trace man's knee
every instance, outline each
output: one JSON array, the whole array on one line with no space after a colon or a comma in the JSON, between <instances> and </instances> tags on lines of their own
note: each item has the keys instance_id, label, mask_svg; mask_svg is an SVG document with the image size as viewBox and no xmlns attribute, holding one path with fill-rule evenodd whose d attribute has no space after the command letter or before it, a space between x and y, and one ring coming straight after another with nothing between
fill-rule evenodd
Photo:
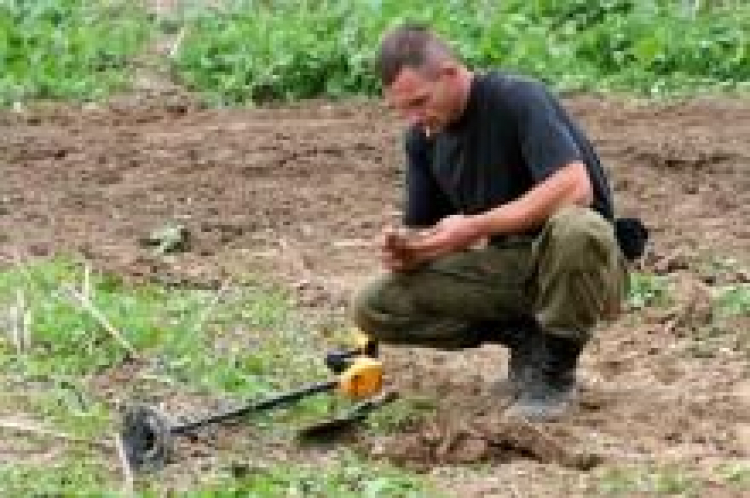
<instances>
[{"instance_id":1,"label":"man's knee","mask_svg":"<svg viewBox=\"0 0 750 498\"><path fill-rule=\"evenodd\" d=\"M626 280L626 272L611 223L591 210L571 207L561 211L552 218L544 231L539 243L539 294L537 302L537 318L546 326L553 329L569 329L586 330L592 328L600 319L613 318L618 314L623 297Z\"/></svg>"},{"instance_id":2,"label":"man's knee","mask_svg":"<svg viewBox=\"0 0 750 498\"><path fill-rule=\"evenodd\" d=\"M445 349L460 349L477 346L477 338L472 335L473 330L467 330L467 324L462 320L451 317L435 317L419 307L414 296L414 284L408 278L397 275L385 275L366 284L353 298L351 312L355 325L374 340L389 344L423 346Z\"/></svg>"},{"instance_id":3,"label":"man's knee","mask_svg":"<svg viewBox=\"0 0 750 498\"><path fill-rule=\"evenodd\" d=\"M383 275L372 280L366 284L355 294L351 304L351 315L356 326L376 339L388 342L404 321L408 321L414 313L410 295L404 285L400 283L398 278L392 275Z\"/></svg>"},{"instance_id":4,"label":"man's knee","mask_svg":"<svg viewBox=\"0 0 750 498\"><path fill-rule=\"evenodd\" d=\"M576 206L570 206L563 209L551 217L543 232L539 256L545 259L548 267L556 271L565 271L588 272L597 271L604 267L611 267L613 260L619 259L619 250L612 224L596 212L590 209Z\"/></svg>"},{"instance_id":5,"label":"man's knee","mask_svg":"<svg viewBox=\"0 0 750 498\"><path fill-rule=\"evenodd\" d=\"M376 328L374 317L380 314L374 311L381 308L380 302L380 288L382 284L379 280L369 282L355 293L351 305L351 315L356 326L360 329L369 333L374 333Z\"/></svg>"}]
</instances>

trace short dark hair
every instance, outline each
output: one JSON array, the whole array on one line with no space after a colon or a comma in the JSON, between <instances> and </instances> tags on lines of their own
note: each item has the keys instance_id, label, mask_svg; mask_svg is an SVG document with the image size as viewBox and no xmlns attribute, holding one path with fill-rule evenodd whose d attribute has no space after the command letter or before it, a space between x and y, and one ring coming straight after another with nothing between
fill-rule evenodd
<instances>
[{"instance_id":1,"label":"short dark hair","mask_svg":"<svg viewBox=\"0 0 750 498\"><path fill-rule=\"evenodd\" d=\"M403 68L407 67L415 69L422 68L437 61L448 60L455 60L455 56L448 44L426 26L421 24L407 23L393 29L385 34L382 39L377 61L377 70L382 84L386 87L393 83Z\"/></svg>"}]
</instances>

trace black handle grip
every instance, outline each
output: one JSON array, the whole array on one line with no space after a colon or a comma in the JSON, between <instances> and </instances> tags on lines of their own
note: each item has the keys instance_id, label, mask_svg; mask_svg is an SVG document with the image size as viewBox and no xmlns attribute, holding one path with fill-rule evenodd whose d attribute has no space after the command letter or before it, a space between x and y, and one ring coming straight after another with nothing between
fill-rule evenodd
<instances>
[{"instance_id":1,"label":"black handle grip","mask_svg":"<svg viewBox=\"0 0 750 498\"><path fill-rule=\"evenodd\" d=\"M341 374L350 367L354 358L361 356L366 356L372 358L377 358L379 353L378 342L369 339L363 347L347 350L333 351L326 354L325 363L329 370L336 374Z\"/></svg>"},{"instance_id":2,"label":"black handle grip","mask_svg":"<svg viewBox=\"0 0 750 498\"><path fill-rule=\"evenodd\" d=\"M360 356L360 350L349 350L347 351L335 351L327 353L325 360L325 364L330 371L335 374L341 374L351 366L353 358Z\"/></svg>"}]
</instances>

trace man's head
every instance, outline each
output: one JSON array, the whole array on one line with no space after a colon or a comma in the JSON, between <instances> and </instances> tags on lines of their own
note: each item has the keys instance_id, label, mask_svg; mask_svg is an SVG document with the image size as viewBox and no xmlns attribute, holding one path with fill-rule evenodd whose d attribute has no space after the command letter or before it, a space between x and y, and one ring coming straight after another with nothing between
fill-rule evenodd
<instances>
[{"instance_id":1,"label":"man's head","mask_svg":"<svg viewBox=\"0 0 750 498\"><path fill-rule=\"evenodd\" d=\"M416 25L405 25L388 32L382 39L378 61L378 68L386 99L390 105L398 111L411 123L422 127L431 132L439 131L459 117L463 111L467 100L471 81L471 73L456 58L446 43L425 27Z\"/></svg>"}]
</instances>

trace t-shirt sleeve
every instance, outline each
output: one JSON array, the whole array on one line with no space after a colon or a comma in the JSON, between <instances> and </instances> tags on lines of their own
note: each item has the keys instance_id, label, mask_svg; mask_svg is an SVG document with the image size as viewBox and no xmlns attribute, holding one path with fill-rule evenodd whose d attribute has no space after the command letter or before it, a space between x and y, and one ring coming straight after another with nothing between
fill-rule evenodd
<instances>
[{"instance_id":1,"label":"t-shirt sleeve","mask_svg":"<svg viewBox=\"0 0 750 498\"><path fill-rule=\"evenodd\" d=\"M530 170L532 178L537 182L541 182L559 169L573 162L582 160L582 153L565 122L558 105L551 94L538 82L519 82L511 93L511 108L517 119L517 130L521 148L521 153Z\"/></svg>"},{"instance_id":2,"label":"t-shirt sleeve","mask_svg":"<svg viewBox=\"0 0 750 498\"><path fill-rule=\"evenodd\" d=\"M444 217L454 213L455 211L449 199L436 180L431 169L431 145L424 133L415 128L411 128L407 133L405 145L407 159L405 199L403 222L406 226L415 228L432 226Z\"/></svg>"}]
</instances>

